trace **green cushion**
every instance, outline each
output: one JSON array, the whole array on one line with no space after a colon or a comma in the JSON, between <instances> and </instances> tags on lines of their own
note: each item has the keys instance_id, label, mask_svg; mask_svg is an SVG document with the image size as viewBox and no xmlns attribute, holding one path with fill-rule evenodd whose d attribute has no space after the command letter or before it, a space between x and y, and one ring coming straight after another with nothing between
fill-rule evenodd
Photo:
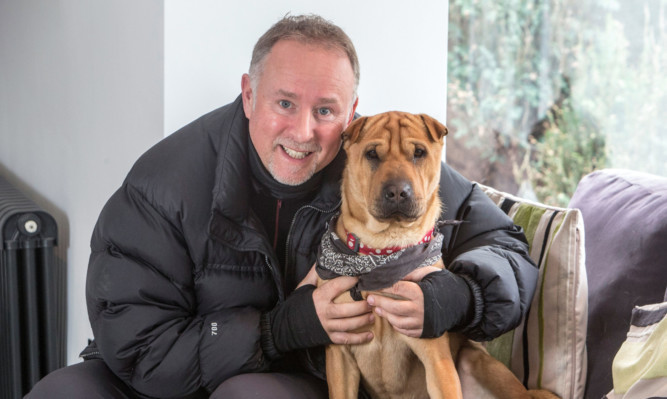
<instances>
[{"instance_id":1,"label":"green cushion","mask_svg":"<svg viewBox=\"0 0 667 399\"><path fill-rule=\"evenodd\" d=\"M523 228L529 243L530 256L539 267L539 276L535 294L528 316L519 327L489 343L487 347L490 353L509 367L522 382L530 388L542 388L550 390L564 399L578 399L584 396L586 370L587 284L585 266L584 233L583 220L579 210L553 207L526 200L479 184L481 189L512 218L515 223Z\"/></svg>"}]
</instances>

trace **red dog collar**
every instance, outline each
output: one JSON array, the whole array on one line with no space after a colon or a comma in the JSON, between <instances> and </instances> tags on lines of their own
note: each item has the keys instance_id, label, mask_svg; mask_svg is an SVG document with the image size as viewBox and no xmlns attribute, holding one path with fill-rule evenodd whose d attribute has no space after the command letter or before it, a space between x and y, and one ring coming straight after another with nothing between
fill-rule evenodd
<instances>
[{"instance_id":1,"label":"red dog collar","mask_svg":"<svg viewBox=\"0 0 667 399\"><path fill-rule=\"evenodd\" d=\"M396 252L408 247L388 247L380 249L371 248L361 243L357 236L352 233L347 232L347 238L346 243L349 249L361 254L366 255L389 255ZM433 234L434 229L430 229L425 235L418 243L411 245L412 246L430 242L432 240Z\"/></svg>"}]
</instances>

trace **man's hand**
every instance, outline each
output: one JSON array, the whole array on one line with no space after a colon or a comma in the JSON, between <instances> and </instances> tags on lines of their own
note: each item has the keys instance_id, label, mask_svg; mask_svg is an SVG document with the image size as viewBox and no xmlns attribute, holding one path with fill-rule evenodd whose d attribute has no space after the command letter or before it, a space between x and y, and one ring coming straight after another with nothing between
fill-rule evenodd
<instances>
[{"instance_id":1,"label":"man's hand","mask_svg":"<svg viewBox=\"0 0 667 399\"><path fill-rule=\"evenodd\" d=\"M416 283L428 274L442 270L432 266L427 266L415 270L406 276L403 280L396 283L391 287L381 290L380 293L385 293L393 296L397 296L404 299L396 299L379 294L372 294L368 296L367 300L368 304L374 307L377 315L385 318L393 326L395 330L407 336L418 338L422 335L424 323L424 298L422 290Z\"/></svg>"},{"instance_id":2,"label":"man's hand","mask_svg":"<svg viewBox=\"0 0 667 399\"><path fill-rule=\"evenodd\" d=\"M343 303L335 303L334 299L354 286L359 278L343 276L326 281L313 291L313 299L318 318L329 337L334 344L361 344L373 340L373 335L370 331L356 332L354 331L370 325L374 322L374 316L371 308L366 301L358 301ZM317 285L316 273L313 267L309 273L299 285L310 284Z\"/></svg>"}]
</instances>

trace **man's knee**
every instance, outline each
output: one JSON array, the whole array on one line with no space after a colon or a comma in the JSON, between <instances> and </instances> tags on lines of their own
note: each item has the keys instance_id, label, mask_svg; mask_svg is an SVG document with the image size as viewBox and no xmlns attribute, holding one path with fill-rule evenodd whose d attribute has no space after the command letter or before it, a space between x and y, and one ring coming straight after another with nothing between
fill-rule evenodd
<instances>
[{"instance_id":1,"label":"man's knee","mask_svg":"<svg viewBox=\"0 0 667 399\"><path fill-rule=\"evenodd\" d=\"M255 398L278 399L324 399L328 398L326 382L305 374L265 373L254 373L252 374L244 374L233 377L222 383L211 395L209 399L238 399L251 397Z\"/></svg>"},{"instance_id":2,"label":"man's knee","mask_svg":"<svg viewBox=\"0 0 667 399\"><path fill-rule=\"evenodd\" d=\"M111 372L102 360L92 360L76 364L56 370L46 376L35 385L31 391L25 398L30 399L51 398L55 399L111 398L134 398L130 388Z\"/></svg>"}]
</instances>

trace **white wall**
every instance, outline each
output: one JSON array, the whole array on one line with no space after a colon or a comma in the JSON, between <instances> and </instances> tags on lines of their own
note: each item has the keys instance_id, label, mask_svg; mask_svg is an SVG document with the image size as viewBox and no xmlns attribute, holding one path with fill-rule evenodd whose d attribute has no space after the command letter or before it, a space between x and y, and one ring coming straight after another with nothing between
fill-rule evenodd
<instances>
[{"instance_id":1,"label":"white wall","mask_svg":"<svg viewBox=\"0 0 667 399\"><path fill-rule=\"evenodd\" d=\"M0 171L29 192L56 217L61 232L60 247L68 263L68 364L79 361L77 356L91 334L86 312L84 290L91 232L102 206L120 183L137 157L160 138L205 113L231 101L239 94L241 75L247 70L253 45L264 31L286 13L319 13L344 28L356 45L361 64L359 113L370 114L393 109L428 113L445 122L446 102L447 1L406 2L402 0L369 1L343 0L319 4L308 0L224 2L217 0L186 1L76 0L47 1L43 0L0 0Z\"/></svg>"},{"instance_id":2,"label":"white wall","mask_svg":"<svg viewBox=\"0 0 667 399\"><path fill-rule=\"evenodd\" d=\"M0 1L0 172L32 195L42 207L54 215L59 225L59 250L68 263L68 321L67 362L73 363L91 335L86 311L84 290L91 232L102 206L122 181L135 159L163 135L163 7L161 2L86 0L41 1L37 0Z\"/></svg>"},{"instance_id":3,"label":"white wall","mask_svg":"<svg viewBox=\"0 0 667 399\"><path fill-rule=\"evenodd\" d=\"M343 0L324 2L305 0L278 1L264 0L250 0L232 5L216 0L202 0L195 2L165 0L165 136L201 115L233 100L240 92L241 75L247 71L253 46L264 31L288 12L293 14L312 13L319 14L342 27L355 43L361 66L358 113L369 114L393 110L428 113L445 123L446 112L446 69L448 1L432 0L413 2L401 0Z\"/></svg>"}]
</instances>

